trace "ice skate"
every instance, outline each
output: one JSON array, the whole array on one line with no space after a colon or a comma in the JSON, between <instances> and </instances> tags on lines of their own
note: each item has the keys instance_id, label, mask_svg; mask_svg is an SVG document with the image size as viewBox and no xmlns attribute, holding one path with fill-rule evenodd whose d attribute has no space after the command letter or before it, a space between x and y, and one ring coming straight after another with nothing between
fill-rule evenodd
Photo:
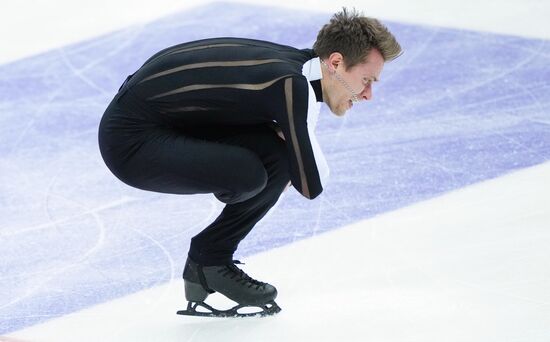
<instances>
[{"instance_id":1,"label":"ice skate","mask_svg":"<svg viewBox=\"0 0 550 342\"><path fill-rule=\"evenodd\" d=\"M188 302L187 310L178 311L177 313L183 315L215 317L238 317L261 316L272 315L278 313L281 309L274 301L277 295L277 290L272 285L255 280L250 277L236 266L240 262L236 261L230 264L215 266L201 266L188 258L184 271L183 276L185 284L185 295ZM216 309L204 302L208 295L216 291L239 304L229 310L220 310ZM255 307L261 311L250 313L239 313L239 309ZM197 311L198 307L207 311Z\"/></svg>"},{"instance_id":2,"label":"ice skate","mask_svg":"<svg viewBox=\"0 0 550 342\"><path fill-rule=\"evenodd\" d=\"M275 287L269 284L255 280L250 277L236 266L240 262L236 261L225 265L213 266L203 266L196 263L188 257L183 274L185 286L185 295L188 302L187 309L176 312L182 315L216 317L235 317L266 316L276 314L281 310L274 300L277 295L277 291ZM204 302L208 295L216 291L239 304L229 310L218 310L209 305ZM258 308L259 312L252 312L242 313L238 311L243 308ZM201 312L196 310L201 308Z\"/></svg>"}]
</instances>

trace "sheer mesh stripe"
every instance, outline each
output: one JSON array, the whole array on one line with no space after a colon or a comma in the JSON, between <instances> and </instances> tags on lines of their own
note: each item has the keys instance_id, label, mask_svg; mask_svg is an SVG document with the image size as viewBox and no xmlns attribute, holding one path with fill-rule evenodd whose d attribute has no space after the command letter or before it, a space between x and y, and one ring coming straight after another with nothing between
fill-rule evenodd
<instances>
[{"instance_id":1,"label":"sheer mesh stripe","mask_svg":"<svg viewBox=\"0 0 550 342\"><path fill-rule=\"evenodd\" d=\"M286 61L279 59L267 59L265 60L255 60L233 61L223 61L209 62L197 63L185 65L170 69L154 74L143 79L137 84L140 84L149 80L174 73L186 70L202 68L213 67L224 67L247 66L252 66L265 64L272 63L281 63Z\"/></svg>"},{"instance_id":2,"label":"sheer mesh stripe","mask_svg":"<svg viewBox=\"0 0 550 342\"><path fill-rule=\"evenodd\" d=\"M219 88L230 88L248 90L262 90L270 86L281 79L285 78L292 75L285 75L267 82L256 84L198 84L187 86L182 87L147 98L147 100L154 100L162 97L191 91L200 90Z\"/></svg>"},{"instance_id":3,"label":"sheer mesh stripe","mask_svg":"<svg viewBox=\"0 0 550 342\"><path fill-rule=\"evenodd\" d=\"M202 46L188 47L177 49L176 50L154 56L144 64L148 64L153 61L159 58L174 54L203 49L222 47L231 47L246 46L242 44L240 44L221 43L223 44L211 44Z\"/></svg>"},{"instance_id":4,"label":"sheer mesh stripe","mask_svg":"<svg viewBox=\"0 0 550 342\"><path fill-rule=\"evenodd\" d=\"M291 138L297 161L300 175L301 184L301 188L302 192L305 197L310 198L310 194L305 173L301 152L299 147L298 140L296 132L294 123L293 100L292 77L285 80L284 86L285 92L286 102L288 117L290 133L291 133Z\"/></svg>"},{"instance_id":5,"label":"sheer mesh stripe","mask_svg":"<svg viewBox=\"0 0 550 342\"><path fill-rule=\"evenodd\" d=\"M180 107L164 109L163 111L166 112L174 113L181 112L187 112L208 111L215 111L222 110L222 108L212 107L191 106L187 106L183 107Z\"/></svg>"}]
</instances>

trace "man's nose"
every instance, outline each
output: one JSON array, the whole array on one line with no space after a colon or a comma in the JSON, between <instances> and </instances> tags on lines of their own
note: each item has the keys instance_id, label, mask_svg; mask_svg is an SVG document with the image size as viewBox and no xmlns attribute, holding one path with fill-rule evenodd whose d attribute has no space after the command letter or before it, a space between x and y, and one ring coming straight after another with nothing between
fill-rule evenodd
<instances>
[{"instance_id":1,"label":"man's nose","mask_svg":"<svg viewBox=\"0 0 550 342\"><path fill-rule=\"evenodd\" d=\"M371 100L372 98L372 88L369 84L369 86L365 87L365 89L361 92L360 97L364 100Z\"/></svg>"}]
</instances>

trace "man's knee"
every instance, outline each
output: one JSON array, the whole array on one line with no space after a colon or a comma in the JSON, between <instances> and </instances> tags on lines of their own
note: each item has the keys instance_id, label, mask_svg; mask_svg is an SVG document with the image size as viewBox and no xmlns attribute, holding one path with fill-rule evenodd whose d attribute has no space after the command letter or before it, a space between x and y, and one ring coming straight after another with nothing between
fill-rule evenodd
<instances>
[{"instance_id":1,"label":"man's knee","mask_svg":"<svg viewBox=\"0 0 550 342\"><path fill-rule=\"evenodd\" d=\"M268 182L268 175L265 169L261 163L257 162L258 163L249 163L246 171L234 176L235 182L227 185L227 190L225 190L214 193L217 198L224 203L231 204L243 202L258 195L266 186Z\"/></svg>"}]
</instances>

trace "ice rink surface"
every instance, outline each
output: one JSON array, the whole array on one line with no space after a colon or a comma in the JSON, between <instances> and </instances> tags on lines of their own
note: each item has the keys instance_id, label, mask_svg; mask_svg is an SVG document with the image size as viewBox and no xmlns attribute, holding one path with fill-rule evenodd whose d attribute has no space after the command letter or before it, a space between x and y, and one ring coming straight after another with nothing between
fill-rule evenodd
<instances>
[{"instance_id":1,"label":"ice rink surface","mask_svg":"<svg viewBox=\"0 0 550 342\"><path fill-rule=\"evenodd\" d=\"M516 35L509 35L509 24L481 2L461 25L450 12L450 27L436 26L424 12L440 13L427 1L407 18L386 16L379 2L372 3L404 47L405 55L387 65L374 92L374 101L355 107L343 119L332 117L324 107L317 133L331 169L331 179L321 198L309 202L291 190L242 243L238 252L247 273L278 286L281 315L263 319L199 319L174 315L185 303L180 275L190 238L214 219L223 206L211 196L172 196L144 192L124 186L110 174L99 156L96 139L99 117L125 77L157 50L184 41L217 36L252 37L300 47L310 47L320 26L328 20L333 9L322 2L309 8L228 3L198 4L108 33L67 45L52 44L51 49L37 55L5 55L0 70L0 218L0 336L0 340L45 341L336 341L550 341L550 140L550 45L546 36L520 26ZM502 13L533 7L533 19L549 8L536 1L521 4L510 2ZM481 31L478 17L496 24ZM538 28L544 23L535 20L529 24ZM366 10L368 5L357 2L356 7ZM212 303L228 304L213 296Z\"/></svg>"}]
</instances>

